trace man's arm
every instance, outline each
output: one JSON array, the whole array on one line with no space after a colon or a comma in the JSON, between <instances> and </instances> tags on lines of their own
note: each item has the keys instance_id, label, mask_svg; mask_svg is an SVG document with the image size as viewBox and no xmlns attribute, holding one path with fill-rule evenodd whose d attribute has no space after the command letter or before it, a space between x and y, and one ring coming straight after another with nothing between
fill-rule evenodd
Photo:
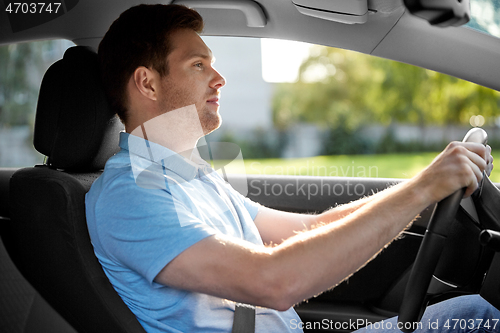
<instances>
[{"instance_id":1,"label":"man's arm","mask_svg":"<svg viewBox=\"0 0 500 333\"><path fill-rule=\"evenodd\" d=\"M429 205L444 198L462 187L467 187L466 196L476 189L486 165L485 159L486 150L482 145L466 143L453 143L434 160L432 164L416 177L382 192L364 205L335 223L330 223L296 235L275 247L260 247L250 243L222 235L211 236L190 247L170 262L156 277L156 281L173 287L204 293L241 302L282 310L288 309L294 304L319 293L337 284L360 268L401 232L417 214Z\"/></svg>"},{"instance_id":2,"label":"man's arm","mask_svg":"<svg viewBox=\"0 0 500 333\"><path fill-rule=\"evenodd\" d=\"M307 231L322 225L334 222L339 220L350 214L375 198L380 192L372 196L367 197L342 205L337 206L326 211L320 214L302 214L286 212L273 209L263 206L259 208L259 212L254 221L263 240L264 244L273 246L281 244L285 240L301 232Z\"/></svg>"},{"instance_id":3,"label":"man's arm","mask_svg":"<svg viewBox=\"0 0 500 333\"><path fill-rule=\"evenodd\" d=\"M339 220L350 214L369 202L384 194L379 192L371 196L362 198L358 200L345 204L337 206L317 215L292 213L276 210L266 207L261 207L257 216L254 221L265 244L273 246L280 244L285 240L297 234L314 228L321 225L331 223ZM488 162L485 170L489 177L493 168L493 158L491 155L491 147L487 145L485 160Z\"/></svg>"}]
</instances>

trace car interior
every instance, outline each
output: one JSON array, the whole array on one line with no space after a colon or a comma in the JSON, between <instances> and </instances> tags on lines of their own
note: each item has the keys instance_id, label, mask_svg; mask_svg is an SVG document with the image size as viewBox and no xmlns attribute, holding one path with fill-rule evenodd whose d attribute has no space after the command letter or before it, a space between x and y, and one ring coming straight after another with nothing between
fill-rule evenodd
<instances>
[{"instance_id":1,"label":"car interior","mask_svg":"<svg viewBox=\"0 0 500 333\"><path fill-rule=\"evenodd\" d=\"M17 168L0 168L0 332L144 332L143 328L112 287L94 254L85 219L85 193L101 173L107 159L118 151L118 133L124 128L108 106L100 81L96 50L101 39L114 19L131 6L148 1L61 0L61 12L57 14L44 13L35 18L6 11L11 1L0 0L0 45L59 38L70 40L76 44L48 69L41 84L36 113L33 140L34 148L46 157L43 164ZM160 2L182 4L198 9L205 21L204 36L237 36L294 40L346 49L410 64L447 74L500 91L500 40L494 36L460 25L468 21L468 12L462 9L470 3L463 0L458 7L437 7L430 11L417 4L425 1L379 0L182 0ZM421 310L428 304L463 294L480 293L495 306L500 307L499 272L500 216L494 204L500 199L499 185L485 179L478 194L460 205L460 198L428 207L402 235L362 269L331 290L297 305L296 310L303 322L319 322L326 320L337 324L321 331L350 332L352 327L341 324L359 320L372 323L404 312L404 321L418 321ZM403 180L386 178L246 175L246 182L262 189L258 194L248 193L250 198L268 207L302 213L321 212L333 206L353 201L369 193L375 193ZM349 188L361 184L365 192L322 193L306 199L306 193L290 197L264 195L264 184L296 187L300 184ZM434 232L440 240L434 243L428 235Z\"/></svg>"}]
</instances>

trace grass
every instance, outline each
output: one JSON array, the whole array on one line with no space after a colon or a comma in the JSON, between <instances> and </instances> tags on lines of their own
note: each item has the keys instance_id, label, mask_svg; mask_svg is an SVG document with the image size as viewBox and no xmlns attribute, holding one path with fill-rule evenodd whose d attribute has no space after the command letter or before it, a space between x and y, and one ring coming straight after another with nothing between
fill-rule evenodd
<instances>
[{"instance_id":1,"label":"grass","mask_svg":"<svg viewBox=\"0 0 500 333\"><path fill-rule=\"evenodd\" d=\"M253 174L282 175L299 175L344 177L367 177L390 178L411 178L424 168L431 163L438 153L407 153L403 154L356 155L325 156L293 159L266 159L244 160L244 170L242 164L231 167L230 172ZM500 166L497 171L494 169L490 177L495 182L500 182ZM493 156L496 161L500 161L500 153L496 154L494 152Z\"/></svg>"}]
</instances>

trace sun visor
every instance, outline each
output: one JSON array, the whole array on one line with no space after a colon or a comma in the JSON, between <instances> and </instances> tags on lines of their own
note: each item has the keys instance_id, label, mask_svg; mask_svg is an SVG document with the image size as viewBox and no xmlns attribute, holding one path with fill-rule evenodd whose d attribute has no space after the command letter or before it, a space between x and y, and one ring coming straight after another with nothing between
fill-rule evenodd
<instances>
[{"instance_id":1,"label":"sun visor","mask_svg":"<svg viewBox=\"0 0 500 333\"><path fill-rule=\"evenodd\" d=\"M292 0L298 11L305 15L319 18L327 20L339 22L347 24L362 24L366 22L368 18L368 0Z\"/></svg>"},{"instance_id":2,"label":"sun visor","mask_svg":"<svg viewBox=\"0 0 500 333\"><path fill-rule=\"evenodd\" d=\"M248 0L176 0L171 3L183 5L196 9L222 9L239 10L245 15L248 27L265 27L268 22L263 10L258 3Z\"/></svg>"}]
</instances>

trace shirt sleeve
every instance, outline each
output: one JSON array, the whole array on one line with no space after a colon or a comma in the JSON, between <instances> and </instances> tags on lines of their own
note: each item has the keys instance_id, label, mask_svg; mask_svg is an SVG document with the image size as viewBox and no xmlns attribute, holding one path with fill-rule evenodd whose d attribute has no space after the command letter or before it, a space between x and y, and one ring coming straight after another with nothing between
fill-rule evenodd
<instances>
[{"instance_id":1,"label":"shirt sleeve","mask_svg":"<svg viewBox=\"0 0 500 333\"><path fill-rule=\"evenodd\" d=\"M102 193L96 209L96 217L100 242L107 253L107 257L126 267L133 269L152 283L157 274L173 259L189 247L203 239L218 232L192 214L184 204L173 198L171 194L165 189L147 189L136 186L132 189L127 186L112 186L108 189L110 194Z\"/></svg>"},{"instance_id":2,"label":"shirt sleeve","mask_svg":"<svg viewBox=\"0 0 500 333\"><path fill-rule=\"evenodd\" d=\"M262 205L244 196L239 192L232 187L231 185L224 181L223 180L224 185L225 185L227 190L231 193L232 197L239 201L245 208L251 216L252 220L255 220L259 210Z\"/></svg>"},{"instance_id":3,"label":"shirt sleeve","mask_svg":"<svg viewBox=\"0 0 500 333\"><path fill-rule=\"evenodd\" d=\"M243 197L244 203L244 205L250 214L250 215L252 218L252 220L256 220L255 219L261 206L260 204L254 201L253 201L247 197ZM240 196L242 195L238 193Z\"/></svg>"}]
</instances>

